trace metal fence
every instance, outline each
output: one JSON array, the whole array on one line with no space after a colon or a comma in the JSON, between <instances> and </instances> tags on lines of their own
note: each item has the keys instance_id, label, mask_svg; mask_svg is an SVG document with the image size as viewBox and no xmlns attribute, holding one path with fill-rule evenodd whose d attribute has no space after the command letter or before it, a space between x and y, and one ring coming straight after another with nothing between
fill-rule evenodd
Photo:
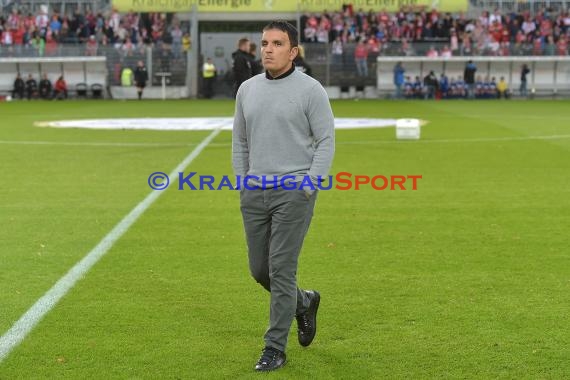
<instances>
[{"instance_id":1,"label":"metal fence","mask_svg":"<svg viewBox=\"0 0 570 380\"><path fill-rule=\"evenodd\" d=\"M473 14L473 11L481 11L485 10L491 13L496 9L501 10L503 14L512 13L530 12L531 14L535 14L540 11L546 11L555 12L564 11L570 9L570 0L522 1L484 0L470 0L470 14Z\"/></svg>"},{"instance_id":2,"label":"metal fence","mask_svg":"<svg viewBox=\"0 0 570 380\"><path fill-rule=\"evenodd\" d=\"M413 43L403 46L401 42L390 42L382 45L378 53L370 53L367 60L367 71L366 75L359 74L354 56L355 44L344 44L342 56L332 54L330 44L314 43L305 45L306 61L312 69L313 76L326 86L345 86L349 85L370 86L376 85L376 66L378 57L425 57L430 49L435 49L440 52L445 47L450 45L448 41L434 40L429 42ZM532 44L514 44L503 47L493 45L480 48L466 49L460 45L457 50L452 51L452 56L475 57L516 56L549 56L560 55L554 46L546 47L538 52Z\"/></svg>"}]
</instances>

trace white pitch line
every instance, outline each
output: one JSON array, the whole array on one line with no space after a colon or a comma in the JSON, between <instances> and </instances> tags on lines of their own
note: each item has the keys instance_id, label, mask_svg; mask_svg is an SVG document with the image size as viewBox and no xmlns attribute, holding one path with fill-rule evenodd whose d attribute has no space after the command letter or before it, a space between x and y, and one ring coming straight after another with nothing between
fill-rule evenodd
<instances>
[{"instance_id":1,"label":"white pitch line","mask_svg":"<svg viewBox=\"0 0 570 380\"><path fill-rule=\"evenodd\" d=\"M149 147L153 148L168 147L187 147L197 145L193 143L180 144L172 143L123 143L101 142L67 142L45 141L20 141L0 140L0 144L11 145L49 145L72 146L118 147ZM531 136L507 137L475 138L467 139L422 139L415 141L410 143L467 143L490 142L500 142L537 140L551 140L566 139L570 138L570 134L564 135L553 135ZM364 145L387 144L400 144L403 142L396 140L368 140L346 141L337 141L336 145ZM231 146L231 143L213 143L208 146Z\"/></svg>"},{"instance_id":2,"label":"white pitch line","mask_svg":"<svg viewBox=\"0 0 570 380\"><path fill-rule=\"evenodd\" d=\"M467 143L490 142L504 142L517 141L540 140L553 140L566 139L570 138L570 135L549 135L545 136L532 136L510 137L483 138L461 139L435 139L431 140L427 139L413 140L407 141L411 143L427 144L432 143ZM346 145L365 145L388 144L402 143L402 141L394 140L366 140L362 141L350 141L338 142L335 144Z\"/></svg>"},{"instance_id":3,"label":"white pitch line","mask_svg":"<svg viewBox=\"0 0 570 380\"><path fill-rule=\"evenodd\" d=\"M41 320L110 249L138 219L164 191L151 191L151 193L124 217L85 257L74 266L61 278L29 309L14 324L5 334L0 337L0 364L16 346L22 342L25 338ZM178 173L183 171L220 132L220 128L216 129L205 139L170 173L171 183L175 183L178 177Z\"/></svg>"}]
</instances>

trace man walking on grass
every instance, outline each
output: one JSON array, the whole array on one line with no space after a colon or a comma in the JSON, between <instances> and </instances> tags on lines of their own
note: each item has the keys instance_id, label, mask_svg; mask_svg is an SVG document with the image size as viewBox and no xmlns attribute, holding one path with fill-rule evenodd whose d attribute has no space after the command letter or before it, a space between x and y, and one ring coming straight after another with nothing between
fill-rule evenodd
<instances>
[{"instance_id":1,"label":"man walking on grass","mask_svg":"<svg viewBox=\"0 0 570 380\"><path fill-rule=\"evenodd\" d=\"M319 82L295 69L293 62L298 53L298 33L294 26L284 21L274 21L263 29L261 52L265 72L244 82L237 91L233 136L232 162L235 173L242 178L249 176L250 180L240 185L240 203L248 248L249 268L254 279L270 292L270 305L269 326L264 336L265 346L255 367L256 371L272 371L285 365L287 339L293 319L297 320L299 344L309 346L315 337L320 294L316 291L299 289L296 278L299 253L310 224L317 195L316 187L321 178L326 178L334 156L334 119L327 94Z\"/></svg>"}]
</instances>

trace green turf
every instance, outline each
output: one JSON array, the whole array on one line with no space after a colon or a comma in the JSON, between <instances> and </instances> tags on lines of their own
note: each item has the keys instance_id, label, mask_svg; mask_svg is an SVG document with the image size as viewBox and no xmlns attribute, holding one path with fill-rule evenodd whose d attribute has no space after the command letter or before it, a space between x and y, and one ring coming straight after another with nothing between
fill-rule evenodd
<instances>
[{"instance_id":1,"label":"green turf","mask_svg":"<svg viewBox=\"0 0 570 380\"><path fill-rule=\"evenodd\" d=\"M318 336L311 347L301 350L292 329L287 366L269 378L508 378L566 378L570 376L569 343L570 265L568 234L570 227L570 103L566 101L396 102L368 101L336 101L332 104L337 117L416 117L427 121L420 141L395 141L394 128L337 131L337 149L332 173L344 171L365 175L422 174L417 191L333 190L320 192L315 217L300 258L299 285L322 291ZM268 297L249 275L237 193L229 191L180 191L170 188L1 364L0 379L127 379L258 378L251 368L257 360L267 319ZM153 171L171 172L210 132L103 131L33 127L35 121L105 117L159 117L232 116L232 101L69 102L0 103L0 226L0 335L150 192L146 178ZM231 134L223 131L185 171L216 175L231 174ZM157 143L153 146L97 146L74 143ZM45 145L15 144L19 141L53 142Z\"/></svg>"}]
</instances>

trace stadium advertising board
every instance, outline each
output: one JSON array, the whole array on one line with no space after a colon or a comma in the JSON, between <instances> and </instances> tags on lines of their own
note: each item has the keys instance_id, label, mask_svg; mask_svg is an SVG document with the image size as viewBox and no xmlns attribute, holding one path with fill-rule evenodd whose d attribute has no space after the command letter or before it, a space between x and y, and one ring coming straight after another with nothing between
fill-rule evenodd
<instances>
[{"instance_id":1,"label":"stadium advertising board","mask_svg":"<svg viewBox=\"0 0 570 380\"><path fill-rule=\"evenodd\" d=\"M334 11L342 9L343 0L301 0L297 1L283 0L113 0L113 5L118 11L123 12L135 11L140 12L190 12L195 3L199 12L242 12L246 13L263 12L295 12L299 9L304 12L311 12ZM441 11L455 12L467 10L468 0L353 0L352 3L355 11L360 9L378 11L384 10L392 12L396 11L403 7L411 7L415 10L427 10L435 8Z\"/></svg>"}]
</instances>

